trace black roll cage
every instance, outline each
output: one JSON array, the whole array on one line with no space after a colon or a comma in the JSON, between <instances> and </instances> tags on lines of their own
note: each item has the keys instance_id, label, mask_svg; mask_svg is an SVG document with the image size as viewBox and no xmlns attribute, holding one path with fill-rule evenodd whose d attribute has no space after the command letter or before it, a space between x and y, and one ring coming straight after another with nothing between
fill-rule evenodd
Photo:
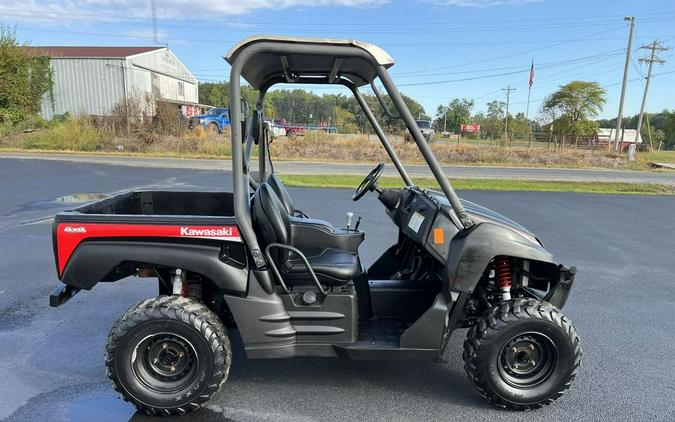
<instances>
[{"instance_id":1,"label":"black roll cage","mask_svg":"<svg viewBox=\"0 0 675 422\"><path fill-rule=\"evenodd\" d=\"M349 75L339 75L339 67L343 59L359 58L371 65L376 75L369 81L372 87L375 77L380 79L398 114L405 124L440 187L465 229L473 226L473 221L469 217L416 123L413 117L385 67L369 51L352 43L341 43L271 39L262 39L242 45L234 54L227 58L231 65L230 80L230 109L234 203L235 216L241 235L248 245L256 267L260 269L265 267L265 260L252 225L250 205L248 164L244 159L242 124L245 120L241 97L241 80L243 67L260 54L278 55L283 65L283 72L268 76L258 87L256 110L261 112L265 95L269 88L276 84L285 83L314 84L341 84L351 90L401 177L407 186L414 185L368 105L355 84L349 79ZM328 74L315 74L289 71L287 56L319 56L335 58L333 67ZM266 157L268 153L265 142L259 142L259 181L266 180ZM388 114L392 113L386 108L380 93L375 89L378 100Z\"/></svg>"}]
</instances>

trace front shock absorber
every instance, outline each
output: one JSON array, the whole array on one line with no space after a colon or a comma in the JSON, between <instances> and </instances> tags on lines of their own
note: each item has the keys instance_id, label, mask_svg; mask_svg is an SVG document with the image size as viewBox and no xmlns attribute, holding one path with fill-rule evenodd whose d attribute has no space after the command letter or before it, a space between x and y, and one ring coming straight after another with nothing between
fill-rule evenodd
<instances>
[{"instance_id":1,"label":"front shock absorber","mask_svg":"<svg viewBox=\"0 0 675 422\"><path fill-rule=\"evenodd\" d=\"M513 282L513 278L511 266L511 262L509 258L505 256L499 256L495 258L495 273L496 279L499 285L502 295L502 300L506 301L511 299L511 289Z\"/></svg>"}]
</instances>

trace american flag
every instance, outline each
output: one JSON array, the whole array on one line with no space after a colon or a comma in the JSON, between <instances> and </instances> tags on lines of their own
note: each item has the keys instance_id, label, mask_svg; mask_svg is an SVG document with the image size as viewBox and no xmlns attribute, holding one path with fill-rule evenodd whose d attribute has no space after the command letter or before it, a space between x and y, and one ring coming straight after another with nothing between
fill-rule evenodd
<instances>
[{"instance_id":1,"label":"american flag","mask_svg":"<svg viewBox=\"0 0 675 422\"><path fill-rule=\"evenodd\" d=\"M535 75L534 64L532 60L532 62L529 77L529 86L530 88L533 86Z\"/></svg>"}]
</instances>

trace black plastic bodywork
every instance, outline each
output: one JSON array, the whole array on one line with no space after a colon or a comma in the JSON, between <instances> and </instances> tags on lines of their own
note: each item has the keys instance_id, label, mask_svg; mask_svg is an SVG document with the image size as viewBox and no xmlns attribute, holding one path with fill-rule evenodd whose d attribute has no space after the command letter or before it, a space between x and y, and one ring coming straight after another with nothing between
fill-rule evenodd
<instances>
[{"instance_id":1,"label":"black plastic bodywork","mask_svg":"<svg viewBox=\"0 0 675 422\"><path fill-rule=\"evenodd\" d=\"M477 225L471 229L463 231L453 238L450 243L447 264L448 279L450 290L471 293L480 279L491 260L497 256L508 256L547 263L554 265L553 256L540 245L532 242L514 231L493 223L485 222Z\"/></svg>"},{"instance_id":2,"label":"black plastic bodywork","mask_svg":"<svg viewBox=\"0 0 675 422\"><path fill-rule=\"evenodd\" d=\"M79 246L73 254L62 277L62 281L71 286L87 290L91 289L97 282L114 281L134 274L139 266L154 268L178 268L197 273L213 281L220 289L230 294L245 295L247 285L247 269L228 264L222 253L225 247L243 247L236 244L225 245L212 242L201 241L186 243L128 240L107 240L88 241Z\"/></svg>"}]
</instances>

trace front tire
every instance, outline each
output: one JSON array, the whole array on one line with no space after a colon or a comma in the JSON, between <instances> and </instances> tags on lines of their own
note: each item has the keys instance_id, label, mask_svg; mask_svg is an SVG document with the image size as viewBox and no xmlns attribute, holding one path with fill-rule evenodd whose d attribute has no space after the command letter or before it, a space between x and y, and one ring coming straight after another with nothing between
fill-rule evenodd
<instances>
[{"instance_id":1,"label":"front tire","mask_svg":"<svg viewBox=\"0 0 675 422\"><path fill-rule=\"evenodd\" d=\"M575 379L581 360L581 351L579 339L570 319L554 306L546 302L536 300L516 299L501 304L491 309L469 330L464 346L463 357L467 374L480 394L489 402L499 407L514 410L527 410L540 408L558 399L570 386Z\"/></svg>"},{"instance_id":2,"label":"front tire","mask_svg":"<svg viewBox=\"0 0 675 422\"><path fill-rule=\"evenodd\" d=\"M183 414L198 409L218 391L227 378L231 362L231 346L224 326L214 313L196 300L177 296L160 296L140 303L132 307L113 325L108 338L105 356L106 372L114 387L126 401L133 403L139 410L151 415Z\"/></svg>"},{"instance_id":3,"label":"front tire","mask_svg":"<svg viewBox=\"0 0 675 422\"><path fill-rule=\"evenodd\" d=\"M221 132L220 128L218 124L214 122L211 122L208 127L213 132L217 134L220 134Z\"/></svg>"}]
</instances>

